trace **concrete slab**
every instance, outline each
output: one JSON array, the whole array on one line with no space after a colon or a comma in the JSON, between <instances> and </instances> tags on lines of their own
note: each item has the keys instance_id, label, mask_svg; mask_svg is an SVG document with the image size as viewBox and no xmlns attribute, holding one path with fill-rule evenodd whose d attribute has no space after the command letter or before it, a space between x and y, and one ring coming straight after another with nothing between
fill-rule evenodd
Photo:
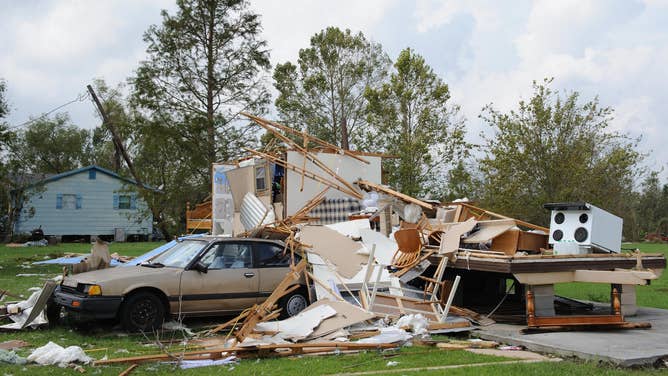
<instances>
[{"instance_id":1,"label":"concrete slab","mask_svg":"<svg viewBox=\"0 0 668 376\"><path fill-rule=\"evenodd\" d=\"M614 330L606 331L577 331L546 333L523 334L519 331L526 327L521 325L497 324L481 328L476 334L481 338L518 346L523 346L529 350L591 360L600 360L614 363L624 367L652 364L661 358L668 356L668 310L652 308L639 307L636 316L626 320L637 322L649 322L653 325L651 329Z\"/></svg>"}]
</instances>

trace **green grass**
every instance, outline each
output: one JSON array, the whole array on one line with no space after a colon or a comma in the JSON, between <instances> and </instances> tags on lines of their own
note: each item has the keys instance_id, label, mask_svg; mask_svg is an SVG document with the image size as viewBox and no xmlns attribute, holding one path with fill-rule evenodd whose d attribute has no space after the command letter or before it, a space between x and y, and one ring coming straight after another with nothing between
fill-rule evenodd
<instances>
[{"instance_id":1,"label":"green grass","mask_svg":"<svg viewBox=\"0 0 668 376\"><path fill-rule=\"evenodd\" d=\"M610 302L610 286L606 284L582 283L566 283L555 285L555 293L559 295L571 298L600 302ZM637 304L640 306L655 307L657 308L668 309L668 273L664 273L659 279L652 281L649 286L636 286ZM646 253L661 253L668 257L668 244L648 243L623 244L623 248L637 248Z\"/></svg>"},{"instance_id":2,"label":"green grass","mask_svg":"<svg viewBox=\"0 0 668 376\"><path fill-rule=\"evenodd\" d=\"M409 371L409 368L478 363L493 363L509 359L475 354L463 351L447 351L416 346L402 348L398 351L377 352L373 351L349 355L314 356L295 358L244 360L235 366L209 367L181 371L170 364L149 363L141 365L131 375L155 375L167 373L190 375L211 375L223 373L231 375L306 375L311 376L347 372L407 369L399 374L414 375L515 375L519 374L536 375L625 375L630 373L638 375L649 375L658 374L660 370L644 369L636 370L618 369L610 366L576 361L549 363L505 365L494 364L482 367L426 371ZM29 347L18 351L19 355L26 356L35 348L52 341L62 346L79 345L97 360L103 357L113 358L160 353L159 349L150 343L152 339L135 334L129 335L114 329L113 324L105 323L86 330L76 330L66 326L50 329L30 330L0 333L0 342L15 339L21 339L30 343ZM29 295L28 288L41 286L44 280L61 273L62 266L34 266L30 263L66 253L89 253L90 244L62 244L53 246L37 248L10 248L0 245L0 288L16 294ZM49 375L58 374L79 375L77 371L70 369L60 369L54 366L43 367L34 365L21 366L9 365L0 365L0 374L25 375ZM638 294L641 304L668 308L665 296L657 299L667 284L665 277L649 286L638 288ZM115 243L110 246L111 253L116 252L122 255L137 256L163 243ZM87 374L102 375L117 375L129 365L86 367ZM582 292L569 284L558 289L564 295L577 298L587 298L587 294L597 294L595 287ZM656 252L658 247L654 245L641 245L645 252ZM45 274L45 276L16 277L16 274ZM386 366L389 360L399 362L394 368ZM178 345L172 349L178 351Z\"/></svg>"}]
</instances>

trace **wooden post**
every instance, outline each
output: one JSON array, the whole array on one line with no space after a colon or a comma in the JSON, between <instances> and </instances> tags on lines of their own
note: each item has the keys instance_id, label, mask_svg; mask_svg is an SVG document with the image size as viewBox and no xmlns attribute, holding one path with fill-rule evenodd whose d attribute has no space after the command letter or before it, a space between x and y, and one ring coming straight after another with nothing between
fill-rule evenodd
<instances>
[{"instance_id":1,"label":"wooden post","mask_svg":"<svg viewBox=\"0 0 668 376\"><path fill-rule=\"evenodd\" d=\"M534 326L535 312L535 310L533 296L531 289L527 289L526 297L527 319L527 323L529 327Z\"/></svg>"},{"instance_id":2,"label":"wooden post","mask_svg":"<svg viewBox=\"0 0 668 376\"><path fill-rule=\"evenodd\" d=\"M117 132L115 127L108 117L107 114L97 96L91 85L87 85L87 88L91 95L93 100L99 111L103 119L103 124L107 126L111 133L113 141L116 147L119 148L131 174L135 180L138 185L142 188L145 188L140 178L136 172L132 161L121 141L120 137Z\"/></svg>"}]
</instances>

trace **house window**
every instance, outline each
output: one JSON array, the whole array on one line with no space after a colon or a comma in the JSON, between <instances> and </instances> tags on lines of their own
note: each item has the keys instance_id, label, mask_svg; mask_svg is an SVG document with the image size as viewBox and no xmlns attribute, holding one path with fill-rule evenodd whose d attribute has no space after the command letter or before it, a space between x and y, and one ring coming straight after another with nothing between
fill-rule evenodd
<instances>
[{"instance_id":1,"label":"house window","mask_svg":"<svg viewBox=\"0 0 668 376\"><path fill-rule=\"evenodd\" d=\"M63 209L67 209L71 210L76 209L76 195L70 194L64 194L63 197Z\"/></svg>"},{"instance_id":2,"label":"house window","mask_svg":"<svg viewBox=\"0 0 668 376\"><path fill-rule=\"evenodd\" d=\"M118 208L119 209L131 209L131 196L129 195L119 195Z\"/></svg>"},{"instance_id":3,"label":"house window","mask_svg":"<svg viewBox=\"0 0 668 376\"><path fill-rule=\"evenodd\" d=\"M82 196L77 194L58 194L56 197L56 209L72 210L81 209L82 205Z\"/></svg>"},{"instance_id":4,"label":"house window","mask_svg":"<svg viewBox=\"0 0 668 376\"><path fill-rule=\"evenodd\" d=\"M255 169L255 187L256 193L260 191L263 191L267 189L266 180L266 167L264 166L256 166Z\"/></svg>"},{"instance_id":5,"label":"house window","mask_svg":"<svg viewBox=\"0 0 668 376\"><path fill-rule=\"evenodd\" d=\"M136 209L137 205L136 204L137 199L135 195L131 194L113 194L113 209Z\"/></svg>"},{"instance_id":6,"label":"house window","mask_svg":"<svg viewBox=\"0 0 668 376\"><path fill-rule=\"evenodd\" d=\"M96 179L96 170L92 169L90 170L89 171L89 179L92 180Z\"/></svg>"}]
</instances>

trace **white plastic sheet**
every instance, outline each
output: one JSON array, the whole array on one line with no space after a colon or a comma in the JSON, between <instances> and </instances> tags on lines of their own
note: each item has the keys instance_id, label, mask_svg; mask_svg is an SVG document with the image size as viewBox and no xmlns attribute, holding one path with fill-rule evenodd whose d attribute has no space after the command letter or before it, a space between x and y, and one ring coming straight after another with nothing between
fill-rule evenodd
<instances>
[{"instance_id":1,"label":"white plastic sheet","mask_svg":"<svg viewBox=\"0 0 668 376\"><path fill-rule=\"evenodd\" d=\"M79 362L87 364L93 361L93 358L86 355L81 347L77 346L70 346L66 348L52 342L50 342L45 345L34 350L26 359L30 362L34 362L43 365L57 365L60 367L66 367L71 363Z\"/></svg>"}]
</instances>

